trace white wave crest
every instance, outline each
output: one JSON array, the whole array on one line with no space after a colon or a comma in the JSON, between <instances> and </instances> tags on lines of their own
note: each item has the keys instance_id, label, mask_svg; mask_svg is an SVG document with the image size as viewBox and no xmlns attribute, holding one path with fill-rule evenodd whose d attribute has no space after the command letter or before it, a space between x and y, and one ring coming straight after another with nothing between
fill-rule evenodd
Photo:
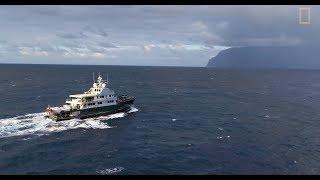
<instances>
[{"instance_id":1,"label":"white wave crest","mask_svg":"<svg viewBox=\"0 0 320 180\"><path fill-rule=\"evenodd\" d=\"M14 117L12 118L0 119L0 138L15 136L32 135L30 134L37 135L42 135L54 132L58 132L67 130L72 129L82 128L89 129L101 129L112 128L104 121L106 120L123 117L130 113L138 111L138 109L134 107L131 107L130 111L126 113L118 113L106 116L102 116L95 118L91 118L80 120L82 119L73 119L62 121L57 122L45 117L44 118L45 112L28 114L27 115Z\"/></svg>"},{"instance_id":2,"label":"white wave crest","mask_svg":"<svg viewBox=\"0 0 320 180\"><path fill-rule=\"evenodd\" d=\"M95 171L99 174L104 175L112 174L120 172L125 169L122 167L117 167L113 168L100 170Z\"/></svg>"},{"instance_id":3,"label":"white wave crest","mask_svg":"<svg viewBox=\"0 0 320 180\"><path fill-rule=\"evenodd\" d=\"M131 113L136 112L139 110L133 106L131 106L131 109L126 113Z\"/></svg>"}]
</instances>

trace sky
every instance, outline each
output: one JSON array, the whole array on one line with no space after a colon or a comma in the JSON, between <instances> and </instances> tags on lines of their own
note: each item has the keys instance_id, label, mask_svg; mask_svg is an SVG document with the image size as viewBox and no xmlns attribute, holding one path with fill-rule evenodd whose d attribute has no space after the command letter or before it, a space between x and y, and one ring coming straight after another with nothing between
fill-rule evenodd
<instances>
[{"instance_id":1,"label":"sky","mask_svg":"<svg viewBox=\"0 0 320 180\"><path fill-rule=\"evenodd\" d=\"M117 6L101 5L93 6L83 5L17 6L9 6L1 5L0 10L0 63L63 64L121 65L170 66L205 66L209 59L217 55L220 51L231 47L252 46L294 46L298 45L319 46L320 14L320 6L310 6L311 24L305 25L299 24L299 8L304 6L278 6L218 5L187 5L183 6L167 5L121 5Z\"/></svg>"}]
</instances>

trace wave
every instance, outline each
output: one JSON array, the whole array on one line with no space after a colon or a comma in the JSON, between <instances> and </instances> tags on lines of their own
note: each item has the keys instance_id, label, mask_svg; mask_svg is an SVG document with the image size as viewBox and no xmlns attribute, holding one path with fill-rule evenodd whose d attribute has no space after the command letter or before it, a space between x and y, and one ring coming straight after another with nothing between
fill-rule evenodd
<instances>
[{"instance_id":1,"label":"wave","mask_svg":"<svg viewBox=\"0 0 320 180\"><path fill-rule=\"evenodd\" d=\"M132 106L129 112L123 113L119 113L113 114L106 116L101 116L96 118L80 119L72 119L65 121L61 121L57 122L48 118L44 118L45 112L28 114L26 115L13 117L11 118L0 119L0 138L16 136L33 135L45 135L54 132L58 132L67 130L72 129L82 128L89 129L103 129L112 128L104 121L111 119L120 118L125 116L130 113L136 112L139 110Z\"/></svg>"},{"instance_id":2,"label":"wave","mask_svg":"<svg viewBox=\"0 0 320 180\"><path fill-rule=\"evenodd\" d=\"M97 170L96 172L101 175L107 175L121 172L121 171L125 169L122 167L117 167L113 168L100 170Z\"/></svg>"}]
</instances>

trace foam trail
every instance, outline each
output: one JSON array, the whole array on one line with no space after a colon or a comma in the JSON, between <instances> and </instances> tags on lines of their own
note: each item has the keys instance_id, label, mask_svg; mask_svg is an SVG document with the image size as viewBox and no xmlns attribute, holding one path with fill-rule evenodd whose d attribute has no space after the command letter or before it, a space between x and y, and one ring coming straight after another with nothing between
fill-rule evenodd
<instances>
[{"instance_id":1,"label":"foam trail","mask_svg":"<svg viewBox=\"0 0 320 180\"><path fill-rule=\"evenodd\" d=\"M126 112L129 113L137 112L139 110L133 106L132 105L130 111Z\"/></svg>"},{"instance_id":2,"label":"foam trail","mask_svg":"<svg viewBox=\"0 0 320 180\"><path fill-rule=\"evenodd\" d=\"M41 135L50 133L63 131L71 129L83 128L90 129L101 129L112 128L104 121L106 120L123 117L130 113L139 111L138 109L132 106L129 112L125 113L118 113L106 116L101 116L97 118L90 118L82 120L80 119L71 119L66 121L62 121L56 122L48 118L44 118L45 112L28 114L27 115L14 117L12 118L0 119L0 138L15 136L32 135L32 134L37 135Z\"/></svg>"}]
</instances>

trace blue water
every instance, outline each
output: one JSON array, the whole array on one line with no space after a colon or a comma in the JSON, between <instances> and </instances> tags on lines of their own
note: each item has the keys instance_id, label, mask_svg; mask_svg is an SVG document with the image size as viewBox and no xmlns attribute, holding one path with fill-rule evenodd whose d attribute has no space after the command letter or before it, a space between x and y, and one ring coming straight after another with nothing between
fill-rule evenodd
<instances>
[{"instance_id":1,"label":"blue water","mask_svg":"<svg viewBox=\"0 0 320 180\"><path fill-rule=\"evenodd\" d=\"M8 65L0 64L0 174L160 174L320 174L320 71L296 70L242 70L199 68L169 67L86 66L32 65ZM54 122L43 117L44 110L49 104L53 106L61 105L69 94L81 93L91 86L93 71L109 76L110 88L121 94L135 95L136 100L131 112L127 114L121 113L96 119L79 120L75 119L64 122Z\"/></svg>"}]
</instances>

